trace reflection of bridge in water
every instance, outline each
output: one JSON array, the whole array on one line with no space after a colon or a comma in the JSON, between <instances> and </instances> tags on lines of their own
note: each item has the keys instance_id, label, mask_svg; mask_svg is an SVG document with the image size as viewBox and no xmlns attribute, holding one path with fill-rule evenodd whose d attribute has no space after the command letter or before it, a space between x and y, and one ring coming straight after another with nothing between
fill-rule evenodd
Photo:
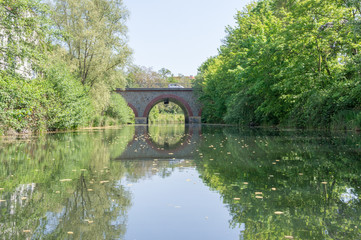
<instances>
[{"instance_id":1,"label":"reflection of bridge in water","mask_svg":"<svg viewBox=\"0 0 361 240\"><path fill-rule=\"evenodd\" d=\"M121 155L113 160L152 160L156 159L160 160L181 159L193 159L193 154L196 150L200 139L201 125L195 124L197 125L185 125L185 131L182 135L177 143L171 145L166 142L160 144L154 141L149 133L148 125L143 125L135 127L135 133L132 141L128 145L126 149Z\"/></svg>"}]
</instances>

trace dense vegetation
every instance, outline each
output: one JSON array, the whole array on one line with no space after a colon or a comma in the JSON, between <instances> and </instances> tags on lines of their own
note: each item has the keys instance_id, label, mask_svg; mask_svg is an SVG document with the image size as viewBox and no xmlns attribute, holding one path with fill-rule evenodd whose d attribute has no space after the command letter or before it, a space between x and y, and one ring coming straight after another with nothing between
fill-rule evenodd
<instances>
[{"instance_id":1,"label":"dense vegetation","mask_svg":"<svg viewBox=\"0 0 361 240\"><path fill-rule=\"evenodd\" d=\"M217 56L210 58L200 66L195 85L199 88L201 99L204 105L203 112L204 122L217 122L236 123L242 125L280 125L284 126L359 129L361 125L361 87L360 83L361 75L361 2L352 0L262 0L248 5L243 11L239 11L235 16L236 22L235 27L227 27L227 34Z\"/></svg>"},{"instance_id":2,"label":"dense vegetation","mask_svg":"<svg viewBox=\"0 0 361 240\"><path fill-rule=\"evenodd\" d=\"M5 0L0 2L0 36L1 40L0 49L0 135L4 133L38 131L61 129L72 129L82 126L95 126L131 122L131 112L123 98L111 94L115 87L123 88L126 83L124 68L129 59L131 53L126 43L126 27L127 11L120 0L58 0L52 1L53 5L43 3L39 0Z\"/></svg>"}]
</instances>

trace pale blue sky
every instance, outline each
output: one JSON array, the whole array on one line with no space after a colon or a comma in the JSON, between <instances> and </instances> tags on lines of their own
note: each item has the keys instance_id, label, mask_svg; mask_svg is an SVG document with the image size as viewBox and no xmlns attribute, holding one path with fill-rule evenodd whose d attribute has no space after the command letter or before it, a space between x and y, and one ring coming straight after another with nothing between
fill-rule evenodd
<instances>
[{"instance_id":1,"label":"pale blue sky","mask_svg":"<svg viewBox=\"0 0 361 240\"><path fill-rule=\"evenodd\" d=\"M124 0L124 3L130 12L130 17L127 23L128 28L129 44L134 51L133 60L134 64L151 67L156 71L164 67L172 71L176 75L180 74L187 75L196 75L198 67L209 57L217 54L217 50L221 44L221 40L225 37L225 29L227 25L233 26L235 23L234 17L238 9L242 10L245 5L251 2L251 0Z\"/></svg>"}]
</instances>

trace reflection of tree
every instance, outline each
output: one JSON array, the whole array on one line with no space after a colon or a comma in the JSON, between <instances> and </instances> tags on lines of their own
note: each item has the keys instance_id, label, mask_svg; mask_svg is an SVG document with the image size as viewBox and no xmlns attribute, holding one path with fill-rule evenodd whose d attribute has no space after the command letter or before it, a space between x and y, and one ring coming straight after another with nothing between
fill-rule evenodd
<instances>
[{"instance_id":1,"label":"reflection of tree","mask_svg":"<svg viewBox=\"0 0 361 240\"><path fill-rule=\"evenodd\" d=\"M236 133L228 132L224 134L216 131L203 135L205 139L200 150L204 157L197 160L198 169L205 183L215 190L219 191L228 207L232 217L231 225L235 226L245 223L245 230L242 234L245 239L282 239L286 236L293 235L295 239L360 239L361 217L360 187L361 164L359 160L359 153L355 147L360 139L345 137L336 139L331 137L321 137L316 134L298 134L283 132L278 133L246 132ZM348 201L344 200L346 191L350 192ZM281 214L275 214L278 210Z\"/></svg>"},{"instance_id":2,"label":"reflection of tree","mask_svg":"<svg viewBox=\"0 0 361 240\"><path fill-rule=\"evenodd\" d=\"M0 203L0 228L1 236L5 239L13 239L30 237L51 239L58 238L63 239L68 237L68 231L74 232L71 236L81 239L89 239L118 238L125 233L126 211L131 205L130 196L117 181L122 178L125 169L118 166L114 168L109 160L111 154L118 154L126 148L128 142L132 139L134 128L124 128L119 130L105 130L82 133L62 133L28 141L2 143L0 154L0 189L0 200L5 200Z\"/></svg>"},{"instance_id":3,"label":"reflection of tree","mask_svg":"<svg viewBox=\"0 0 361 240\"><path fill-rule=\"evenodd\" d=\"M75 191L65 200L61 215L61 220L52 233L46 236L48 239L59 238L63 239L67 237L69 231L73 232L73 236L77 239L114 239L124 235L126 230L127 210L131 205L129 192L125 191L122 186L116 186L115 182L109 183L99 183L97 178L94 184L90 184L88 178L87 180L82 174L75 185ZM46 218L40 221L45 225L53 224Z\"/></svg>"}]
</instances>

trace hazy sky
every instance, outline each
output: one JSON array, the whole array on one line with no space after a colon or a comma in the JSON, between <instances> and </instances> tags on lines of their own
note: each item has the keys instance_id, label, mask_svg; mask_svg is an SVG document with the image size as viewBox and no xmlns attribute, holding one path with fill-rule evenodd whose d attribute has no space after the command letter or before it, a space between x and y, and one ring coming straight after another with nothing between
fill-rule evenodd
<instances>
[{"instance_id":1,"label":"hazy sky","mask_svg":"<svg viewBox=\"0 0 361 240\"><path fill-rule=\"evenodd\" d=\"M134 52L133 59L135 64L153 68L156 71L163 67L169 69L176 75L180 74L187 75L196 75L198 67L209 57L217 54L217 50L221 44L221 40L225 37L225 27L228 25L234 26L235 22L234 17L238 9L242 10L245 5L251 2L251 0L124 0L124 3L130 12L130 18L127 24L128 28L129 44Z\"/></svg>"}]
</instances>

